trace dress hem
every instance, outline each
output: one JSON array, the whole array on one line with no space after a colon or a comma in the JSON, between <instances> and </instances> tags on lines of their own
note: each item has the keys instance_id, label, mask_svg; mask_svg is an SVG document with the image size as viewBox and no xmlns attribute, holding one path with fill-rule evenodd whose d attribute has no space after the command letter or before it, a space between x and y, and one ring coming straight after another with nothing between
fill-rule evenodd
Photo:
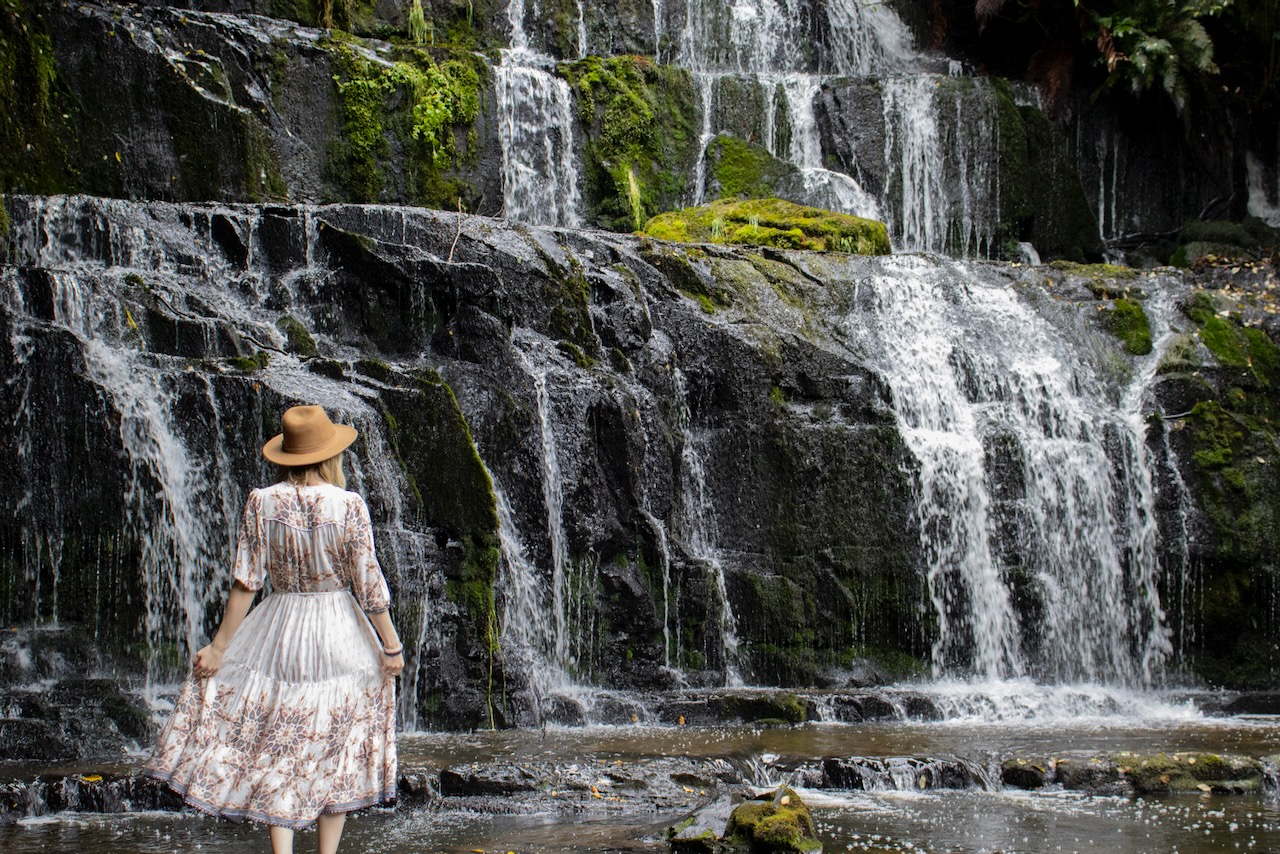
<instances>
[{"instance_id":1,"label":"dress hem","mask_svg":"<svg viewBox=\"0 0 1280 854\"><path fill-rule=\"evenodd\" d=\"M184 803L212 817L223 818L236 822L249 821L298 830L308 828L317 821L320 815L345 813L395 801L396 791L394 786L384 789L381 793L341 804L330 804L323 806L315 818L298 820L285 818L254 810L222 807L203 801L188 794L187 787L174 779L170 773L157 769L146 769L143 774L163 782L184 799Z\"/></svg>"}]
</instances>

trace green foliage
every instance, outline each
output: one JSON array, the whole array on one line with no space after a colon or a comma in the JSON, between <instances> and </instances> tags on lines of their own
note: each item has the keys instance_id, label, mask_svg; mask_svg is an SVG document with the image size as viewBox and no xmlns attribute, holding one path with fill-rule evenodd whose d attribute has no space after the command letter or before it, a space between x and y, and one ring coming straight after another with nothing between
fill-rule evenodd
<instances>
[{"instance_id":1,"label":"green foliage","mask_svg":"<svg viewBox=\"0 0 1280 854\"><path fill-rule=\"evenodd\" d=\"M437 64L424 50L406 50L406 59L385 65L373 61L342 41L333 41L330 47L338 73L334 75L341 103L344 137L337 153L339 180L359 201L375 201L382 192L383 180L379 162L389 154L386 124L391 123L400 136L418 155L419 165L434 179L456 156L454 129L472 124L480 113L480 76L473 64L456 58ZM407 116L395 116L395 105L407 105ZM432 181L423 180L424 187Z\"/></svg>"},{"instance_id":2,"label":"green foliage","mask_svg":"<svg viewBox=\"0 0 1280 854\"><path fill-rule=\"evenodd\" d=\"M706 242L774 246L785 248L854 252L858 254L882 255L890 252L887 230L883 223L859 217L798 205L779 199L757 199L744 201L722 200L708 205L659 215L647 222L642 232L649 237L680 242Z\"/></svg>"},{"instance_id":3,"label":"green foliage","mask_svg":"<svg viewBox=\"0 0 1280 854\"><path fill-rule=\"evenodd\" d=\"M421 0L411 0L410 8L408 16L408 32L410 40L414 43L419 45L434 43L434 23L426 21Z\"/></svg>"},{"instance_id":4,"label":"green foliage","mask_svg":"<svg viewBox=\"0 0 1280 854\"><path fill-rule=\"evenodd\" d=\"M584 147L585 179L588 203L599 226L626 232L639 229L646 219L676 203L684 191L685 177L694 160L698 135L693 123L695 97L691 78L686 69L657 65L644 56L622 56L606 58L594 57L559 65L556 71L572 85L577 99L578 117L587 137Z\"/></svg>"},{"instance_id":5,"label":"green foliage","mask_svg":"<svg viewBox=\"0 0 1280 854\"><path fill-rule=\"evenodd\" d=\"M1214 45L1201 20L1221 14L1233 0L1130 0L1116 3L1113 14L1094 14L1092 30L1085 34L1097 45L1100 63L1108 70L1102 91L1117 87L1127 88L1135 95L1157 89L1167 95L1180 115L1187 111L1192 83L1218 74L1219 70L1214 60Z\"/></svg>"}]
</instances>

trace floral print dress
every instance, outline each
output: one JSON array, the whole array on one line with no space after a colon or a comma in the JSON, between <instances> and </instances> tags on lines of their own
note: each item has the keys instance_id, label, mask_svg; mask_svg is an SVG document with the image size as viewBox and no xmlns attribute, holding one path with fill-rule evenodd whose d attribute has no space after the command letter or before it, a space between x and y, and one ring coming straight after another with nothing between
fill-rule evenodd
<instances>
[{"instance_id":1,"label":"floral print dress","mask_svg":"<svg viewBox=\"0 0 1280 854\"><path fill-rule=\"evenodd\" d=\"M380 641L365 615L389 608L388 589L375 556L371 523L366 505L359 495L328 485L298 487L284 482L250 492L239 536L233 574L248 589L259 590L269 575L272 592L249 612L229 645L218 673L206 679L189 678L159 739L146 773L168 782L190 805L211 814L296 828L308 827L322 813L345 812L393 799L396 781L394 680L380 670Z\"/></svg>"}]
</instances>

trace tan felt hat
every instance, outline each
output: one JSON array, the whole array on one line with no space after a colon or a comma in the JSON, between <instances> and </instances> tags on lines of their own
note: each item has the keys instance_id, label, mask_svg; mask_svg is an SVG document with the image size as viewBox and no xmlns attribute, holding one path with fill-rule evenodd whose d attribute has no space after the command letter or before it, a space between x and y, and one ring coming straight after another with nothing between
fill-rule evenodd
<instances>
[{"instance_id":1,"label":"tan felt hat","mask_svg":"<svg viewBox=\"0 0 1280 854\"><path fill-rule=\"evenodd\" d=\"M263 446L263 455L272 462L286 466L302 466L321 462L334 456L347 448L357 438L358 432L350 426L333 424L321 406L308 405L291 407L282 416L282 433L272 438Z\"/></svg>"}]
</instances>

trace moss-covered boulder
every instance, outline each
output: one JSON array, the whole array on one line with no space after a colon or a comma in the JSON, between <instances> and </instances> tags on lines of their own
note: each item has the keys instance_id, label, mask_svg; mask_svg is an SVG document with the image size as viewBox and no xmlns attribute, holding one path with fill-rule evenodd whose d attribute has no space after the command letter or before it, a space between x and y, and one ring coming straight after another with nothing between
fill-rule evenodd
<instances>
[{"instance_id":1,"label":"moss-covered boulder","mask_svg":"<svg viewBox=\"0 0 1280 854\"><path fill-rule=\"evenodd\" d=\"M1261 761L1247 757L1204 753L1175 753L1170 755L1160 754L1138 758L1122 755L1116 757L1120 770L1131 783L1138 794L1154 794L1208 792L1223 794L1239 794L1260 792L1262 786L1263 770Z\"/></svg>"},{"instance_id":2,"label":"moss-covered boulder","mask_svg":"<svg viewBox=\"0 0 1280 854\"><path fill-rule=\"evenodd\" d=\"M651 219L644 225L643 234L654 238L681 242L738 244L824 251L837 251L867 255L885 255L891 252L887 229L882 222L800 205L774 198L739 201L723 200L708 205L662 214Z\"/></svg>"},{"instance_id":3,"label":"moss-covered boulder","mask_svg":"<svg viewBox=\"0 0 1280 854\"><path fill-rule=\"evenodd\" d=\"M745 802L734 809L729 818L723 840L726 850L756 854L783 854L787 852L804 852L810 854L822 851L822 844L816 839L816 831L808 808L794 791L785 786L760 798Z\"/></svg>"}]
</instances>

